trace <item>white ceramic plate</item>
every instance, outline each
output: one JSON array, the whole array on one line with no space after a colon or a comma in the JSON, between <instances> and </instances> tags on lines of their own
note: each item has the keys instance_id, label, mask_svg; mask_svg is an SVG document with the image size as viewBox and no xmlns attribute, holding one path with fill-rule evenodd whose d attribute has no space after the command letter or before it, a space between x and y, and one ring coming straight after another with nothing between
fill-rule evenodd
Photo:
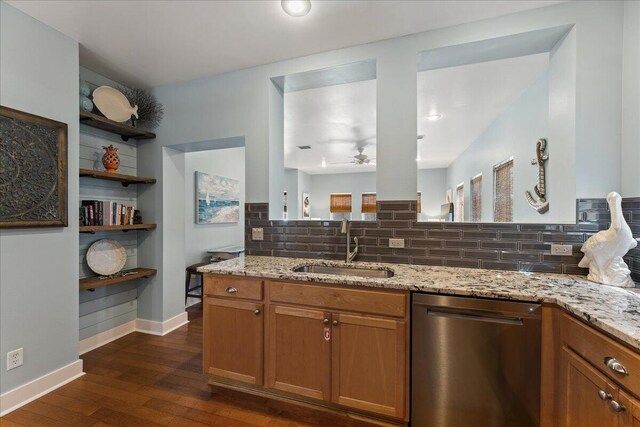
<instances>
[{"instance_id":1,"label":"white ceramic plate","mask_svg":"<svg viewBox=\"0 0 640 427\"><path fill-rule=\"evenodd\" d=\"M95 104L102 114L109 119L118 122L124 122L130 119L132 114L138 119L137 106L131 107L131 106L127 98L118 90L109 86L102 86L94 90L93 95L93 99Z\"/></svg>"},{"instance_id":2,"label":"white ceramic plate","mask_svg":"<svg viewBox=\"0 0 640 427\"><path fill-rule=\"evenodd\" d=\"M111 275L117 273L122 270L126 262L127 257L125 248L117 241L109 239L102 239L93 243L89 248L86 255L87 263L91 270L100 275Z\"/></svg>"}]
</instances>

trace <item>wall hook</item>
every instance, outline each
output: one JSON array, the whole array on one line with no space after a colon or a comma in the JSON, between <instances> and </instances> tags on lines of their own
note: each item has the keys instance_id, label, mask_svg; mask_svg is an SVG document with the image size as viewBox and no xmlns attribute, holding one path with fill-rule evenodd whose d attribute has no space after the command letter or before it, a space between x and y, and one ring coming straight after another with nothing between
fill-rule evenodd
<instances>
[{"instance_id":1,"label":"wall hook","mask_svg":"<svg viewBox=\"0 0 640 427\"><path fill-rule=\"evenodd\" d=\"M525 195L530 206L535 209L538 213L543 214L549 210L549 203L546 199L545 172L545 161L548 161L549 155L544 153L547 147L547 143L546 139L542 138L537 141L536 148L536 159L532 160L531 165L538 165L538 182L536 186L534 186L534 191L538 198L537 200L529 191L525 191Z\"/></svg>"}]
</instances>

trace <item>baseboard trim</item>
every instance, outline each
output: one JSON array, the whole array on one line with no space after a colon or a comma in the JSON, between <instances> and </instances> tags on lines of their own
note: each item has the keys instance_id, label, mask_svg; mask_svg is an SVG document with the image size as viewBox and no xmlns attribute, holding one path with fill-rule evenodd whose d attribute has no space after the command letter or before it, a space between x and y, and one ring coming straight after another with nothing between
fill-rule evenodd
<instances>
[{"instance_id":1,"label":"baseboard trim","mask_svg":"<svg viewBox=\"0 0 640 427\"><path fill-rule=\"evenodd\" d=\"M0 416L3 416L58 388L84 375L83 369L83 360L78 360L40 377L5 393L0 396Z\"/></svg>"},{"instance_id":2,"label":"baseboard trim","mask_svg":"<svg viewBox=\"0 0 640 427\"><path fill-rule=\"evenodd\" d=\"M81 355L104 345L122 337L132 332L136 332L136 321L135 319L128 322L93 336L87 338L79 342L79 354Z\"/></svg>"},{"instance_id":3,"label":"baseboard trim","mask_svg":"<svg viewBox=\"0 0 640 427\"><path fill-rule=\"evenodd\" d=\"M188 314L184 312L176 316L163 322L153 321L142 319L136 319L116 327L80 341L79 346L79 354L81 355L100 347L108 343L118 339L133 332L137 332L155 335L163 336L188 323Z\"/></svg>"},{"instance_id":4,"label":"baseboard trim","mask_svg":"<svg viewBox=\"0 0 640 427\"><path fill-rule=\"evenodd\" d=\"M188 323L188 316L187 312L183 312L174 317L162 322L143 319L136 319L136 331L149 334L163 336Z\"/></svg>"}]
</instances>

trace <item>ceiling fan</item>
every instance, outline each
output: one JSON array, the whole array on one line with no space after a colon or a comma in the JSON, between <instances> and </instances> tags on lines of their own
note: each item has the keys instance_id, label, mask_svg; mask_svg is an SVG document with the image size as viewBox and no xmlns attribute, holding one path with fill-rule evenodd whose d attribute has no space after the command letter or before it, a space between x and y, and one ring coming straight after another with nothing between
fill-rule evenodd
<instances>
[{"instance_id":1,"label":"ceiling fan","mask_svg":"<svg viewBox=\"0 0 640 427\"><path fill-rule=\"evenodd\" d=\"M375 166L375 158L371 158L366 154L364 154L364 147L357 147L358 154L354 155L352 160L345 162L332 162L328 164L333 165L350 164L359 165L370 165Z\"/></svg>"}]
</instances>

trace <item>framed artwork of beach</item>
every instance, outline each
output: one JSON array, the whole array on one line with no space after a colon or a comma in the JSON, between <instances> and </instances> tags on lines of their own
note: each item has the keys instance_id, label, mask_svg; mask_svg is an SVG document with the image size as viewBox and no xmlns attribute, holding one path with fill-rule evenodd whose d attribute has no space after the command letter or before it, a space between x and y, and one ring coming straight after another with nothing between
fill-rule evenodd
<instances>
[{"instance_id":1,"label":"framed artwork of beach","mask_svg":"<svg viewBox=\"0 0 640 427\"><path fill-rule=\"evenodd\" d=\"M239 221L240 213L240 182L237 180L220 176L212 175L202 172L195 172L196 186L196 224L234 223Z\"/></svg>"}]
</instances>

